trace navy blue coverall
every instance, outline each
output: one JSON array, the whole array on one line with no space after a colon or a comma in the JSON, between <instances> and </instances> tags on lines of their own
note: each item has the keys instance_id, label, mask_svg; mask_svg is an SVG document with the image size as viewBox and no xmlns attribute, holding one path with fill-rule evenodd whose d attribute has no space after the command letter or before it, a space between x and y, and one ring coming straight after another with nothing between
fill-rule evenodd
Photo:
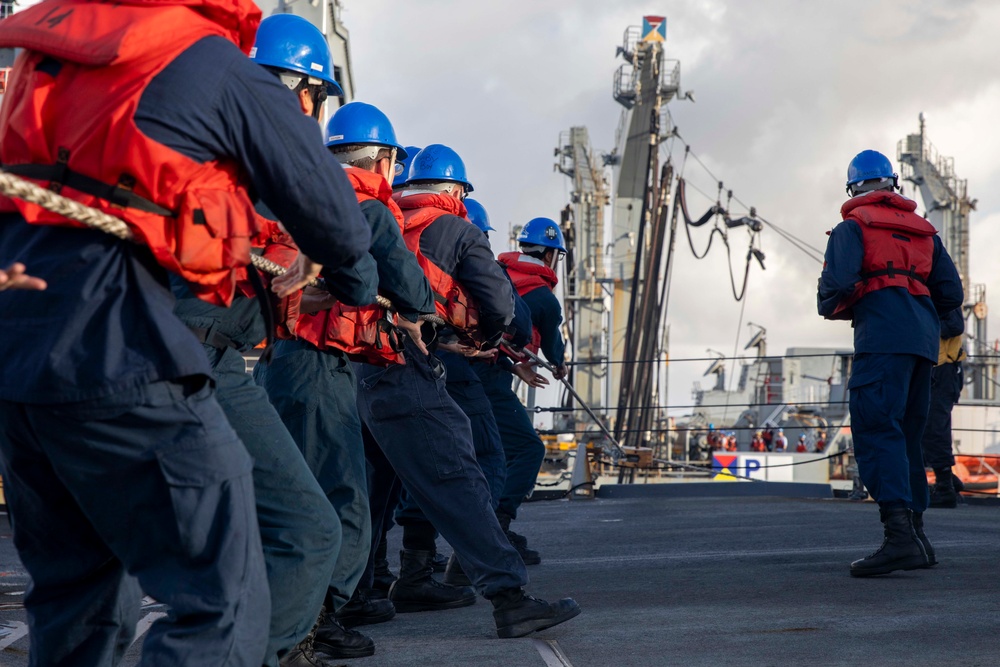
<instances>
[{"instance_id":1,"label":"navy blue coverall","mask_svg":"<svg viewBox=\"0 0 1000 667\"><path fill-rule=\"evenodd\" d=\"M527 583L527 573L518 553L510 544L496 518L488 484L476 460L469 419L447 392L445 365L434 355L423 356L412 342L406 340L406 364L383 368L359 364L359 409L374 438L403 483L406 490L440 534L452 545L464 569L479 592L490 597L504 589L519 588ZM481 321L489 335L510 322L513 316L513 298L509 283L504 278L481 231L462 218L444 214L429 225L422 233L420 251L433 263L458 280L479 304Z\"/></svg>"},{"instance_id":2,"label":"navy blue coverall","mask_svg":"<svg viewBox=\"0 0 1000 667\"><path fill-rule=\"evenodd\" d=\"M507 460L507 477L498 508L512 518L516 518L518 509L526 497L534 488L539 470L544 459L545 447L534 428L530 417L512 388L513 376L501 368L477 364L475 368L491 404ZM550 288L543 286L525 293L522 298L529 311L532 326L539 331L541 339L541 351L549 362L557 366L564 364L565 344L559 329L562 319L561 306Z\"/></svg>"},{"instance_id":3,"label":"navy blue coverall","mask_svg":"<svg viewBox=\"0 0 1000 667\"><path fill-rule=\"evenodd\" d=\"M138 594L125 572L135 576L143 590L172 609L152 626L143 646L145 659L162 665L262 665L269 635L270 603L254 503L251 459L215 398L206 351L176 314L167 274L144 248L94 230L26 225L17 214L0 217L0 265L20 261L49 283L46 292L0 292L0 346L6 357L0 368L0 445L17 549L33 581L24 601L31 627L32 662L49 665L114 665L130 643L139 609ZM330 266L352 267L365 253L370 237L346 179L319 142L315 122L301 115L293 95L224 38L211 36L195 43L155 77L143 95L134 117L142 132L200 162L231 156L242 165L258 196L294 223L287 226L311 257Z\"/></svg>"},{"instance_id":4,"label":"navy blue coverall","mask_svg":"<svg viewBox=\"0 0 1000 667\"><path fill-rule=\"evenodd\" d=\"M907 507L916 512L924 512L928 503L928 491L921 447L930 398L931 370L937 360L940 332L939 317L962 304L963 294L960 278L939 237L935 235L933 263L927 282L930 296L914 296L902 287L889 287L866 294L853 307L855 356L848 386L853 441L860 477L873 498L884 508ZM824 316L831 316L839 303L850 295L861 278L863 251L862 233L858 223L848 220L837 225L830 234L818 290L818 312Z\"/></svg>"}]
</instances>

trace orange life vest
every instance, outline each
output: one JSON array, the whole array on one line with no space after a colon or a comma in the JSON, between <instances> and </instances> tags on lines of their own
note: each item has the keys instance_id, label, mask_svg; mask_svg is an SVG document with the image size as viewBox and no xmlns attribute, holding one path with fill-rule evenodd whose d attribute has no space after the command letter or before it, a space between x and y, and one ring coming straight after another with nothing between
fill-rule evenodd
<instances>
[{"instance_id":1,"label":"orange life vest","mask_svg":"<svg viewBox=\"0 0 1000 667\"><path fill-rule=\"evenodd\" d=\"M293 330L296 336L322 349L336 348L343 351L354 360L382 366L405 363L402 353L402 341L395 326L396 315L375 304L359 307L349 306L338 302L331 309L298 316ZM353 167L346 167L345 172L353 187L359 203L370 200L380 200L391 212L399 224L403 217L399 208L392 199L392 189L381 175Z\"/></svg>"},{"instance_id":2,"label":"orange life vest","mask_svg":"<svg viewBox=\"0 0 1000 667\"><path fill-rule=\"evenodd\" d=\"M507 252L499 255L499 262L507 271L520 297L543 286L551 290L558 284L558 278L556 274L550 267L531 261L525 261L531 259L520 252ZM533 324L531 342L525 347L537 355L541 345L541 335L539 329Z\"/></svg>"},{"instance_id":3,"label":"orange life vest","mask_svg":"<svg viewBox=\"0 0 1000 667\"><path fill-rule=\"evenodd\" d=\"M929 222L915 213L916 203L896 193L882 190L849 199L841 208L843 220L853 220L861 228L864 250L861 271L862 281L856 284L853 293L839 304L830 319L853 319L853 304L871 292L890 287L902 287L915 296L930 296L926 282L933 267L934 236L937 232Z\"/></svg>"},{"instance_id":4,"label":"orange life vest","mask_svg":"<svg viewBox=\"0 0 1000 667\"><path fill-rule=\"evenodd\" d=\"M251 240L259 233L242 168L230 159L200 163L146 137L137 127L133 115L149 82L189 46L205 36L222 36L249 52L262 14L251 0L120 0L112 3L81 0L48 0L0 21L0 47L21 47L27 49L17 59L9 81L0 120L0 159L4 170L28 178L77 201L125 220L139 242L149 247L159 264L187 280L193 293L212 304L225 305L231 301L236 283L235 268L248 264ZM19 211L28 223L78 227L82 225L23 201L0 197L0 211Z\"/></svg>"},{"instance_id":5,"label":"orange life vest","mask_svg":"<svg viewBox=\"0 0 1000 667\"><path fill-rule=\"evenodd\" d=\"M415 255L430 284L434 297L437 314L449 324L464 343L479 346L483 341L478 325L479 320L478 307L474 300L457 280L428 259L420 250L420 239L423 232L438 218L444 215L453 215L464 218L467 214L464 204L453 197L436 193L421 193L402 197L394 197L402 211L403 219L402 231L405 244Z\"/></svg>"}]
</instances>

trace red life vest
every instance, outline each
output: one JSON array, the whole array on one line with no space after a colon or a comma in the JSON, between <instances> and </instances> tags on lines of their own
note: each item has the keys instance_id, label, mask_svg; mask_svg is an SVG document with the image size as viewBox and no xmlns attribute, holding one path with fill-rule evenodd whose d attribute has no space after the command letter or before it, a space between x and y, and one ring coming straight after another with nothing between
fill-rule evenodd
<instances>
[{"instance_id":1,"label":"red life vest","mask_svg":"<svg viewBox=\"0 0 1000 667\"><path fill-rule=\"evenodd\" d=\"M875 191L846 201L841 210L843 220L853 220L861 228L864 250L861 271L862 281L856 284L853 293L839 304L830 319L853 319L853 304L871 292L890 287L902 287L915 296L930 296L926 283L933 266L934 236L937 232L931 224L915 213L916 202L890 191Z\"/></svg>"},{"instance_id":2,"label":"red life vest","mask_svg":"<svg viewBox=\"0 0 1000 667\"><path fill-rule=\"evenodd\" d=\"M402 343L395 327L396 315L375 304L359 307L345 305L338 302L331 309L299 316L294 327L295 335L321 349L335 348L343 351L354 360L382 366L405 363L402 353ZM346 167L345 172L355 191L359 203L369 200L377 200L385 204L400 224L403 218L401 211L392 198L392 189L381 175L353 167Z\"/></svg>"},{"instance_id":3,"label":"red life vest","mask_svg":"<svg viewBox=\"0 0 1000 667\"><path fill-rule=\"evenodd\" d=\"M236 282L234 268L248 264L251 240L260 232L247 191L247 180L239 164L229 159L200 163L146 137L137 127L133 116L144 90L153 78L194 42L206 36L222 36L249 52L262 14L251 0L120 0L114 3L79 0L49 0L0 21L0 47L23 47L9 81L0 121L0 159L4 170L30 179L75 200L125 220L139 242L149 247L159 264L186 279L196 296L222 306L231 302ZM80 224L21 200L0 197L0 212L18 211L31 224L80 227ZM56 60L59 68L43 66Z\"/></svg>"},{"instance_id":4,"label":"red life vest","mask_svg":"<svg viewBox=\"0 0 1000 667\"><path fill-rule=\"evenodd\" d=\"M537 263L527 256L520 252L507 252L499 255L499 262L507 271L519 295L523 297L525 294L541 287L546 287L552 290L558 284L558 278L556 274L550 267ZM541 337L539 329L533 325L532 341L525 347L537 355L540 349Z\"/></svg>"},{"instance_id":5,"label":"red life vest","mask_svg":"<svg viewBox=\"0 0 1000 667\"><path fill-rule=\"evenodd\" d=\"M408 248L414 253L430 284L434 296L437 313L453 328L464 343L478 346L483 342L478 326L478 306L462 285L456 279L429 260L420 250L420 238L425 229L442 215L454 215L464 218L467 214L464 204L459 200L444 194L432 193L421 193L395 198L401 208L403 217L403 238Z\"/></svg>"}]
</instances>

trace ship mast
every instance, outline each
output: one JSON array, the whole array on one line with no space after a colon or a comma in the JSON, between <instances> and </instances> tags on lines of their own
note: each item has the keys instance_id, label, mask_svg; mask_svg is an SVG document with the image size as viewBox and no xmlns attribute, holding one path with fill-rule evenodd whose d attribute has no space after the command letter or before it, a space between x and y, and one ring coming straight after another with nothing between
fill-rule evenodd
<instances>
[{"instance_id":1,"label":"ship mast","mask_svg":"<svg viewBox=\"0 0 1000 667\"><path fill-rule=\"evenodd\" d=\"M563 212L562 221L569 251L565 284L567 323L575 357L573 383L587 402L605 415L616 404L614 423L616 439L651 432L656 414L648 408L665 396L667 346L665 287L669 276L668 213L673 173L671 164L659 165L660 145L672 132L665 104L680 93L680 62L664 58L666 18L646 15L642 27L628 27L616 52L624 61L614 75L613 96L624 108L616 137L616 149L598 159L590 145L586 127L574 127L559 136L556 169L573 180L572 200ZM613 189L614 208L610 226L605 223L604 210L610 198ZM604 178L605 166L613 170L613 187ZM632 445L644 445L643 437L635 437Z\"/></svg>"},{"instance_id":2,"label":"ship mast","mask_svg":"<svg viewBox=\"0 0 1000 667\"><path fill-rule=\"evenodd\" d=\"M989 400L996 399L996 380L999 358L987 346L986 285L971 283L969 267L969 213L975 209L977 200L968 198L967 180L958 178L954 166L954 157L941 157L927 138L924 115L920 113L918 133L908 135L897 144L897 157L901 164L901 176L919 191L925 207L924 217L938 230L944 245L958 269L965 292L964 314L967 319L972 316L973 329L965 331L972 336L968 351L970 358L967 363L970 382L967 387L967 398Z\"/></svg>"},{"instance_id":3,"label":"ship mast","mask_svg":"<svg viewBox=\"0 0 1000 667\"><path fill-rule=\"evenodd\" d=\"M667 222L673 171L669 161L661 166L659 161L660 143L672 133L665 105L680 92L680 65L678 61L665 59L666 21L664 17L646 16L641 30L633 26L627 29L618 53L625 61L615 73L613 95L624 108L616 150L620 157L615 162L615 196L610 259L614 284L612 332L625 332L622 337L612 336L612 357L623 362L611 368L611 392L618 395L614 435L620 440L624 437L634 446L650 446L654 420L658 415L650 408L657 403L661 388L660 370L665 366L664 298L668 269L664 256L668 234Z\"/></svg>"}]
</instances>

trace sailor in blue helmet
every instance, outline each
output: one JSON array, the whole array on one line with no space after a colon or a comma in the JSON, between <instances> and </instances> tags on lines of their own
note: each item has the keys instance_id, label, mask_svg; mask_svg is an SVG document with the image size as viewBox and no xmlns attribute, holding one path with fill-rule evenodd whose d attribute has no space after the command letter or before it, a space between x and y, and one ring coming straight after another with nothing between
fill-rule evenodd
<instances>
[{"instance_id":1,"label":"sailor in blue helmet","mask_svg":"<svg viewBox=\"0 0 1000 667\"><path fill-rule=\"evenodd\" d=\"M452 545L475 588L493 602L497 633L501 638L516 637L561 623L579 614L579 606L569 598L551 604L528 596L522 590L528 579L522 560L507 540L494 514L489 485L476 461L469 419L446 391L446 368L436 355L424 355L412 341L405 340L406 364L383 368L359 366L359 409L373 436L401 480L414 506L396 516L404 531L399 576L388 594L399 612L451 608L475 603L475 590L444 585L432 579L435 539L438 532ZM439 316L448 322L448 332L468 346L487 350L498 344L514 314L511 287L501 272L482 233L466 220L463 199L472 188L460 157L447 146L433 144L420 151L411 162L407 184L398 200L404 216L403 236L431 284ZM425 326L426 340L433 341L433 332Z\"/></svg>"},{"instance_id":2,"label":"sailor in blue helmet","mask_svg":"<svg viewBox=\"0 0 1000 667\"><path fill-rule=\"evenodd\" d=\"M276 74L283 84L300 98L300 102L309 115L318 120L321 116L323 105L329 95L343 96L342 88L334 78L332 57L325 37L315 26L305 19L296 15L283 13L270 16L263 20L254 45L250 53L251 59Z\"/></svg>"},{"instance_id":3,"label":"sailor in blue helmet","mask_svg":"<svg viewBox=\"0 0 1000 667\"><path fill-rule=\"evenodd\" d=\"M322 599L311 571L331 564L339 542L334 518L286 435L254 393L219 380L243 360L229 344L208 349L176 314L167 272L144 244L123 241L97 230L33 224L5 205L0 226L0 267L19 260L48 285L44 292L0 292L0 347L8 356L0 367L0 440L6 497L14 522L14 541L33 580L25 601L31 632L31 664L89 666L118 664L132 639L139 611L136 583L171 610L150 628L143 642L143 664L261 667L273 664L311 629ZM35 86L34 64L46 62L45 86L6 102L0 146L5 168L40 160L14 161L8 141L15 136L54 137L56 142L78 135L79 121L71 101L94 97L93 79L135 76L138 70L125 66L105 68L74 56L128 44L120 56L155 68L136 90L134 107L111 95L92 102L110 106L88 126L106 135L131 132L131 144L115 144L115 157L135 167L149 151L169 152L171 164L193 164L202 178L232 175L231 188L213 191L196 182L157 181L164 173L135 170L121 207L89 198L74 186L61 189L64 195L87 200L140 229L151 206L170 207L193 189L217 200L245 203L228 208L229 220L207 214L200 220L224 236L230 226L251 228L250 191L279 214L306 254L283 288L294 289L323 265L351 274L367 252L370 234L341 169L317 140L315 122L305 117L286 87L247 57L261 13L250 1L204 2L197 9L180 2L79 3L62 16L58 34L29 36L58 3L44 2L0 22L0 42L24 48L11 84ZM62 178L109 155L90 133L81 144L54 144L68 148ZM214 313L205 317L212 342L230 338L239 348L258 342L261 336L213 326L227 318L208 302ZM263 493L261 454L272 452L283 459ZM127 171L88 171L109 193ZM261 430L275 434L271 442L239 441L259 421ZM50 94L43 133L35 132L41 117L29 107ZM267 544L281 543L288 557L261 553L261 536ZM113 29L113 36L99 42L93 33L95 24ZM270 495L278 485L299 485L294 494ZM215 295L225 304L232 295L232 284ZM248 424L237 435L226 418ZM240 263L250 260L244 244Z\"/></svg>"},{"instance_id":4,"label":"sailor in blue helmet","mask_svg":"<svg viewBox=\"0 0 1000 667\"><path fill-rule=\"evenodd\" d=\"M356 380L351 359L373 357L380 363L393 363L395 334L384 310L374 304L359 311L320 290L309 289L302 294L297 317L274 347L272 359L255 367L254 378L264 388L288 428L341 521L342 546L327 587L326 610L312 638L316 654L331 658L355 658L373 654L376 646L370 638L341 624L340 617L352 625L390 620L395 612L388 600L371 601L357 593L368 562L372 538L365 449L356 398ZM414 258L403 243L391 196L388 180L393 175L396 156L406 157L386 116L374 106L355 101L337 109L326 127L327 147L344 168L373 236L369 252L376 269L378 290L398 307L398 324L419 342L418 315L434 311L429 288Z\"/></svg>"},{"instance_id":5,"label":"sailor in blue helmet","mask_svg":"<svg viewBox=\"0 0 1000 667\"><path fill-rule=\"evenodd\" d=\"M272 602L269 660L281 655L283 665L300 664L309 649L308 642L289 654L284 653L307 637L324 598L322 594L345 551L340 519L265 391L247 373L242 354L269 336L257 296L238 294L229 308L214 306L194 297L181 280L174 278L171 283L178 300L174 311L202 342L211 363L219 402L254 461L253 479ZM304 18L283 13L262 20L250 57L295 93L299 112L314 118L319 117L327 93L340 91L333 79L329 48L320 31ZM332 290L342 299L354 304L370 301L377 278L372 274L359 281L352 272L338 276L336 270L327 272ZM263 205L258 206L266 218L276 217Z\"/></svg>"},{"instance_id":6,"label":"sailor in blue helmet","mask_svg":"<svg viewBox=\"0 0 1000 667\"><path fill-rule=\"evenodd\" d=\"M399 159L397 165L392 183L392 190L397 191L402 190L408 177L409 167L413 158L422 148L415 146L405 146L405 156Z\"/></svg>"},{"instance_id":7,"label":"sailor in blue helmet","mask_svg":"<svg viewBox=\"0 0 1000 667\"><path fill-rule=\"evenodd\" d=\"M324 457L337 463L326 473L337 478L337 490L329 497L337 505L345 536L351 535L350 549L343 549L330 587L337 597L348 596L349 602L336 604L336 619L328 619L317 628L315 644L327 654L343 658L358 657L358 648L348 638L358 633L338 633L338 621L350 626L388 621L395 613L392 603L384 599L370 599L363 593L372 583L364 580L373 538L366 460L371 438L357 414L356 383L352 363L342 365L348 359L367 362L380 367L401 363L397 334L384 337L381 327L392 321L424 353L419 316L434 313L433 295L421 268L404 243L401 232L402 213L392 198L391 180L397 159L407 157L388 118L376 106L354 101L338 109L327 124L327 148L343 166L373 234L369 252L377 264L379 292L394 304L395 318L376 305L366 310L378 315L376 345L367 345L365 351L350 343L353 330L354 341L371 339L364 331L363 318L349 319L336 302L321 301L307 305L305 297L296 330L297 340L280 341L274 368L267 370L268 381L281 383L281 376L271 377L279 359L287 359L282 366L287 377L317 378L310 383L292 382L293 391L275 389L284 396L281 403L302 414L296 407L313 400L318 406L301 429L308 460ZM357 429L345 429L347 423L357 424ZM318 399L311 399L313 392L321 394ZM303 420L290 415L287 419Z\"/></svg>"},{"instance_id":8,"label":"sailor in blue helmet","mask_svg":"<svg viewBox=\"0 0 1000 667\"><path fill-rule=\"evenodd\" d=\"M444 363L447 371L447 391L469 418L477 461L490 487L493 510L497 511L503 492L507 474L507 464L499 430L491 403L476 369L481 366L498 366L509 376L514 366L510 358L493 350L486 354L472 354L468 351L439 345L437 354ZM519 349L531 341L531 320L527 306L514 292L515 314L511 324L513 331L510 343ZM477 200L466 198L467 219L486 234L494 229L490 226L488 212ZM470 581L462 569L457 557L454 553L448 562L443 581L452 585L469 585ZM520 365L527 381L534 386L543 386L547 381L529 368Z\"/></svg>"},{"instance_id":9,"label":"sailor in blue helmet","mask_svg":"<svg viewBox=\"0 0 1000 667\"><path fill-rule=\"evenodd\" d=\"M855 355L848 387L854 447L861 479L879 506L886 537L881 547L869 556L851 563L851 576L868 576L935 565L935 554L923 531L923 513L928 504L928 491L920 446L928 411L932 367L938 359L940 317L963 304L961 280L933 225L914 213L916 203L896 193L897 177L888 158L874 150L859 152L848 167L847 189L851 197L841 208L842 222L831 231L818 288L818 311L824 318L851 320L854 328Z\"/></svg>"},{"instance_id":10,"label":"sailor in blue helmet","mask_svg":"<svg viewBox=\"0 0 1000 667\"><path fill-rule=\"evenodd\" d=\"M488 235L490 231L496 231L490 224L489 216L484 206L478 201L468 196L464 201L467 212L467 219L474 225Z\"/></svg>"},{"instance_id":11,"label":"sailor in blue helmet","mask_svg":"<svg viewBox=\"0 0 1000 667\"><path fill-rule=\"evenodd\" d=\"M511 278L518 294L525 302L530 312L533 331L532 340L526 347L536 354L540 352L557 368L555 379L562 379L568 373L564 358L565 344L561 334L562 308L553 292L558 280L555 269L559 259L566 251L561 230L554 220L539 217L527 222L517 238L521 252L502 253L498 259ZM509 538L527 564L540 563L540 554L527 546L527 538L509 529L524 499L533 488L546 451L523 406L511 388L512 376L496 367L477 367L493 407L507 459L507 479L497 514Z\"/></svg>"}]
</instances>

